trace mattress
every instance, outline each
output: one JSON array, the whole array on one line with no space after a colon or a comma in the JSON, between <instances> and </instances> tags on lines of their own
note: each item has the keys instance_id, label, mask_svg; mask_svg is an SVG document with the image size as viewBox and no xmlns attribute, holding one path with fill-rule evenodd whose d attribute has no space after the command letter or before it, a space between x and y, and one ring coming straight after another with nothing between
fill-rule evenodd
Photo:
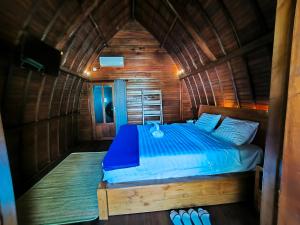
<instances>
[{"instance_id":1,"label":"mattress","mask_svg":"<svg viewBox=\"0 0 300 225\"><path fill-rule=\"evenodd\" d=\"M170 125L163 125L159 127L164 133L164 138L154 138L149 131L151 126L138 126L139 152L139 156L140 162L138 166L107 171L103 169L104 175L103 180L112 183L160 179L174 178L190 176L207 175L211 175L227 173L248 171L254 169L256 165L262 162L263 153L261 149L254 145L246 145L238 147L218 139L207 133L202 131L193 124L172 124Z\"/></svg>"}]
</instances>

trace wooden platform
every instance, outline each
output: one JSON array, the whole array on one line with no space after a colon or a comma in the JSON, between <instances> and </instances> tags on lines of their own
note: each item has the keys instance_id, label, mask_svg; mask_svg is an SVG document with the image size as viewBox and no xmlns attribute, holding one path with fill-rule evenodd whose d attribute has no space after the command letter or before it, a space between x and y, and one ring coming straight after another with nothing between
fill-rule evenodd
<instances>
[{"instance_id":1,"label":"wooden platform","mask_svg":"<svg viewBox=\"0 0 300 225\"><path fill-rule=\"evenodd\" d=\"M199 176L174 179L168 179L139 182L133 182L113 184L106 184L101 181L98 191L99 219L103 220L107 220L108 216L138 213L158 211L171 209L191 207L207 205L214 205L238 202L249 199L252 195L254 176L254 172L240 173L209 176Z\"/></svg>"}]
</instances>

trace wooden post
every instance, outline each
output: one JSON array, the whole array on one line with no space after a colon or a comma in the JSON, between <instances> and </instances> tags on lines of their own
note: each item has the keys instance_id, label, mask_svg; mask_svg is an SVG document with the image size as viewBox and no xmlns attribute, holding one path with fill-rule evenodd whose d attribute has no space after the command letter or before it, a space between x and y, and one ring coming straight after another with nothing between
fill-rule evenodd
<instances>
[{"instance_id":1,"label":"wooden post","mask_svg":"<svg viewBox=\"0 0 300 225\"><path fill-rule=\"evenodd\" d=\"M1 179L0 184L0 207L0 224L18 225L17 224L16 211L15 204L15 200L13 188L11 175L9 162L8 158L6 145L4 135L4 131L3 131L1 115L0 116L0 175Z\"/></svg>"},{"instance_id":2,"label":"wooden post","mask_svg":"<svg viewBox=\"0 0 300 225\"><path fill-rule=\"evenodd\" d=\"M278 222L279 225L290 224L299 224L300 220L300 213L299 209L300 199L300 194L299 190L300 184L300 163L299 165L300 157L300 120L299 116L300 112L300 50L300 1L298 0L297 2L292 44L292 51L290 65L290 73L288 91L287 107L285 129L282 170L281 188L280 192Z\"/></svg>"},{"instance_id":3,"label":"wooden post","mask_svg":"<svg viewBox=\"0 0 300 225\"><path fill-rule=\"evenodd\" d=\"M97 191L98 204L99 210L99 219L102 220L108 220L108 206L107 195L106 184L103 182L101 182Z\"/></svg>"},{"instance_id":4,"label":"wooden post","mask_svg":"<svg viewBox=\"0 0 300 225\"><path fill-rule=\"evenodd\" d=\"M273 50L272 69L270 100L270 106L267 136L266 141L265 158L264 162L263 179L262 191L261 214L260 219L261 225L271 225L276 224L277 218L278 187L279 171L279 164L281 159L283 142L285 116L286 110L287 85L288 83L289 75L290 53L291 39L295 6L295 0L278 0L277 5L274 42Z\"/></svg>"}]
</instances>

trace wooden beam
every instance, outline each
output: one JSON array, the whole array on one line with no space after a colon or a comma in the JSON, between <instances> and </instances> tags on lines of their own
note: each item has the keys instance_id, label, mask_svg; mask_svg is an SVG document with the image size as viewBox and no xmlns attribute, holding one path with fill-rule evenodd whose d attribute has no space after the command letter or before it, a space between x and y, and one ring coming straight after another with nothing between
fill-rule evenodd
<instances>
[{"instance_id":1,"label":"wooden beam","mask_svg":"<svg viewBox=\"0 0 300 225\"><path fill-rule=\"evenodd\" d=\"M209 104L209 102L208 97L204 83L202 79L202 77L200 73L198 73L198 76L200 80L203 90L203 92L204 92L207 104L208 106Z\"/></svg>"},{"instance_id":2,"label":"wooden beam","mask_svg":"<svg viewBox=\"0 0 300 225\"><path fill-rule=\"evenodd\" d=\"M169 35L173 29L177 21L177 17L175 16L166 34L164 37L164 38L161 44L160 43L160 48L163 48L166 41L167 40Z\"/></svg>"},{"instance_id":3,"label":"wooden beam","mask_svg":"<svg viewBox=\"0 0 300 225\"><path fill-rule=\"evenodd\" d=\"M67 103L65 104L67 104L65 113L67 116L68 113L70 101L71 94L74 86L74 84L77 78L75 77L74 76L70 87L70 88L67 99Z\"/></svg>"},{"instance_id":4,"label":"wooden beam","mask_svg":"<svg viewBox=\"0 0 300 225\"><path fill-rule=\"evenodd\" d=\"M280 171L280 161L282 157L283 140L285 120L286 109L287 89L289 77L289 73L291 49L293 27L296 1L294 0L278 0L277 3L275 30L272 64L272 70L270 96L270 107L265 151L263 172L262 193L260 220L260 225L272 225L277 224L278 190Z\"/></svg>"},{"instance_id":5,"label":"wooden beam","mask_svg":"<svg viewBox=\"0 0 300 225\"><path fill-rule=\"evenodd\" d=\"M76 86L75 92L73 98L72 111L71 111L72 113L76 111L75 105L76 101L76 99L77 95L79 98L80 93L80 89L81 79L78 79L78 82Z\"/></svg>"},{"instance_id":6,"label":"wooden beam","mask_svg":"<svg viewBox=\"0 0 300 225\"><path fill-rule=\"evenodd\" d=\"M188 32L192 37L200 48L206 55L211 61L215 61L216 59L215 55L212 52L209 48L205 41L200 35L197 26L194 24L193 23L187 15L188 14L184 11L182 6L175 0L166 0L166 1L168 5L181 22Z\"/></svg>"},{"instance_id":7,"label":"wooden beam","mask_svg":"<svg viewBox=\"0 0 300 225\"><path fill-rule=\"evenodd\" d=\"M82 10L82 13L76 17L72 24L66 29L66 31L56 45L56 48L59 49L63 48L63 47L67 41L69 39L74 35L80 26L83 22L89 15L98 5L100 0L95 0L84 10ZM104 2L106 1L102 1L102 3ZM80 6L81 8L81 5Z\"/></svg>"},{"instance_id":8,"label":"wooden beam","mask_svg":"<svg viewBox=\"0 0 300 225\"><path fill-rule=\"evenodd\" d=\"M217 104L216 100L215 95L212 84L209 73L207 72L209 71L205 71L205 73L207 77L209 84L210 87L212 92L214 103L215 106L217 106Z\"/></svg>"},{"instance_id":9,"label":"wooden beam","mask_svg":"<svg viewBox=\"0 0 300 225\"><path fill-rule=\"evenodd\" d=\"M223 54L226 55L226 51L223 44L220 36L217 30L217 29L214 24L209 17L209 16L202 6L200 2L198 0L197 4L193 5L198 10L196 11L200 13L202 17L213 33Z\"/></svg>"},{"instance_id":10,"label":"wooden beam","mask_svg":"<svg viewBox=\"0 0 300 225\"><path fill-rule=\"evenodd\" d=\"M297 1L294 25L290 66L290 71L288 93L287 106L283 152L282 173L280 191L278 225L291 224L299 224L300 209L299 211L300 194L299 190L300 184L300 163L299 165L300 157L300 122L299 118L300 110L300 96L299 92L300 84L300 72L299 68L300 64L300 1Z\"/></svg>"},{"instance_id":11,"label":"wooden beam","mask_svg":"<svg viewBox=\"0 0 300 225\"><path fill-rule=\"evenodd\" d=\"M189 81L185 83L188 83L190 88L188 89L191 91L192 95L192 97L195 107L197 107L197 105L193 91L191 83L189 79L189 77L187 77L187 81Z\"/></svg>"},{"instance_id":12,"label":"wooden beam","mask_svg":"<svg viewBox=\"0 0 300 225\"><path fill-rule=\"evenodd\" d=\"M100 36L97 37L99 38L97 38L92 42L90 44L86 50L83 54L83 56L76 69L77 73L78 72L82 71L82 66L84 63L88 54L87 53L92 49L90 48L95 48L95 43L97 47L97 44L102 40ZM107 42L102 42L105 43Z\"/></svg>"},{"instance_id":13,"label":"wooden beam","mask_svg":"<svg viewBox=\"0 0 300 225\"><path fill-rule=\"evenodd\" d=\"M18 121L20 124L23 123L24 117L24 112L25 108L28 95L29 88L31 80L32 75L32 71L30 70L28 73L25 84L24 83L24 87L22 99L20 110L18 113L19 113L19 119Z\"/></svg>"},{"instance_id":14,"label":"wooden beam","mask_svg":"<svg viewBox=\"0 0 300 225\"><path fill-rule=\"evenodd\" d=\"M107 44L103 42L99 44L98 47L96 47L91 55L87 61L82 68L86 67L94 62L96 58L100 55L102 51L107 45ZM95 55L94 57L92 56Z\"/></svg>"},{"instance_id":15,"label":"wooden beam","mask_svg":"<svg viewBox=\"0 0 300 225\"><path fill-rule=\"evenodd\" d=\"M92 23L96 29L96 32L97 30L99 36L102 38L105 43L106 45L107 43L107 42L106 38L102 29L96 22L93 16L91 15L93 14L89 14L89 18Z\"/></svg>"},{"instance_id":16,"label":"wooden beam","mask_svg":"<svg viewBox=\"0 0 300 225\"><path fill-rule=\"evenodd\" d=\"M224 2L224 0L219 0L221 1L218 1L223 12L232 29L234 36L235 39L237 43L238 47L239 47L243 46L241 44L240 38L239 38L235 23L232 18Z\"/></svg>"},{"instance_id":17,"label":"wooden beam","mask_svg":"<svg viewBox=\"0 0 300 225\"><path fill-rule=\"evenodd\" d=\"M74 65L76 61L78 56L80 55L82 48L86 43L90 36L94 34L93 33L95 30L95 28L91 28L93 29L91 30L86 34L82 40L82 41L76 50L77 50L77 51L70 64L69 68L72 70Z\"/></svg>"},{"instance_id":18,"label":"wooden beam","mask_svg":"<svg viewBox=\"0 0 300 225\"><path fill-rule=\"evenodd\" d=\"M43 0L35 0L37 1L33 1L32 6L29 13L24 22L21 29L18 33L15 41L15 45L18 45L21 39L25 33L32 19L32 18L37 10L42 1Z\"/></svg>"},{"instance_id":19,"label":"wooden beam","mask_svg":"<svg viewBox=\"0 0 300 225\"><path fill-rule=\"evenodd\" d=\"M274 33L272 32L268 34L259 38L256 40L240 48L236 49L229 53L227 55L220 58L217 61L209 63L195 71L190 72L192 73L186 74L181 76L180 79L182 79L189 76L215 67L219 65L223 64L227 62L233 58L241 56L250 52L258 48L266 45L273 42Z\"/></svg>"},{"instance_id":20,"label":"wooden beam","mask_svg":"<svg viewBox=\"0 0 300 225\"><path fill-rule=\"evenodd\" d=\"M202 102L199 90L198 85L196 81L194 76L192 76L193 79L196 86L196 88L199 100L199 103L201 106Z\"/></svg>"},{"instance_id":21,"label":"wooden beam","mask_svg":"<svg viewBox=\"0 0 300 225\"><path fill-rule=\"evenodd\" d=\"M40 104L41 100L45 85L46 79L46 75L44 75L42 79L38 94L36 105L35 112L35 120L36 122L39 120L39 116L38 118L39 114Z\"/></svg>"},{"instance_id":22,"label":"wooden beam","mask_svg":"<svg viewBox=\"0 0 300 225\"><path fill-rule=\"evenodd\" d=\"M223 84L222 84L218 71L216 66L214 69L214 70L216 74L218 80L219 86L221 90L223 101L223 108L225 104L225 100L224 91Z\"/></svg>"},{"instance_id":23,"label":"wooden beam","mask_svg":"<svg viewBox=\"0 0 300 225\"><path fill-rule=\"evenodd\" d=\"M69 80L69 76L71 75L68 74L67 73L66 78L63 85L61 93L59 107L58 116L62 115L61 114L62 103L64 98L64 94L68 80Z\"/></svg>"},{"instance_id":24,"label":"wooden beam","mask_svg":"<svg viewBox=\"0 0 300 225\"><path fill-rule=\"evenodd\" d=\"M89 80L88 79L84 77L84 75L80 73L69 69L65 67L61 66L60 69L60 71L70 74L70 75L75 76L81 78L85 80Z\"/></svg>"},{"instance_id":25,"label":"wooden beam","mask_svg":"<svg viewBox=\"0 0 300 225\"><path fill-rule=\"evenodd\" d=\"M45 40L47 36L54 24L56 20L60 14L65 5L64 4L65 2L63 1L62 3L61 1L58 9L56 9L56 11L50 22L48 24L43 33L42 38L41 36L41 41L44 41Z\"/></svg>"},{"instance_id":26,"label":"wooden beam","mask_svg":"<svg viewBox=\"0 0 300 225\"><path fill-rule=\"evenodd\" d=\"M237 90L236 83L234 76L234 75L230 61L228 61L227 64L230 74L230 79L231 79L234 92L235 97L236 99L237 107L240 108L240 103Z\"/></svg>"},{"instance_id":27,"label":"wooden beam","mask_svg":"<svg viewBox=\"0 0 300 225\"><path fill-rule=\"evenodd\" d=\"M46 118L50 119L51 117L52 104L54 95L57 85L58 77L56 77L53 84L50 96L48 110L48 117Z\"/></svg>"}]
</instances>

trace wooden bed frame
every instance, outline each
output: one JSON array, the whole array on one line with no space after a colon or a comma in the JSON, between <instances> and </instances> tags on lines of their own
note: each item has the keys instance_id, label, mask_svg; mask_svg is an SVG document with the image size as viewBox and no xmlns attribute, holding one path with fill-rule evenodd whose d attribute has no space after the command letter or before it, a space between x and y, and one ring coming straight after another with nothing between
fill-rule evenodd
<instances>
[{"instance_id":1,"label":"wooden bed frame","mask_svg":"<svg viewBox=\"0 0 300 225\"><path fill-rule=\"evenodd\" d=\"M244 172L242 173L236 173L207 176L198 176L181 178L143 181L119 183L115 184L111 184L104 182L100 183L97 191L99 212L99 220L107 220L108 216L128 214L157 211L198 206L223 204L228 203L232 203L246 200L253 196L254 178L254 172ZM259 130L255 139L254 143L264 148L267 125L267 112L248 109L225 108L206 106L200 106L199 111L199 115L205 112L210 113L218 113L223 115L223 117L228 116L241 119L256 121L260 123Z\"/></svg>"}]
</instances>

